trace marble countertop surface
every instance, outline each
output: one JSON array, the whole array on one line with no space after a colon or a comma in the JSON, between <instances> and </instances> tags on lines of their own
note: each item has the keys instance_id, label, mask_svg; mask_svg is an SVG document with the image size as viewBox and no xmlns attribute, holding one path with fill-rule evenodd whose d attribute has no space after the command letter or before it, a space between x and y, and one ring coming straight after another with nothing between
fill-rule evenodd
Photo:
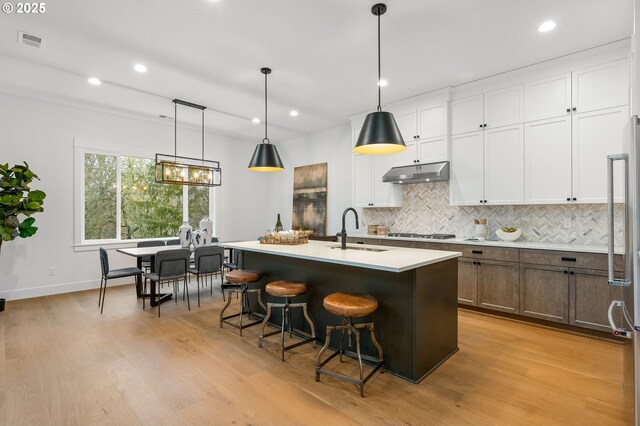
<instances>
[{"instance_id":1,"label":"marble countertop surface","mask_svg":"<svg viewBox=\"0 0 640 426\"><path fill-rule=\"evenodd\" d=\"M286 257L290 257L309 260L393 272L401 272L459 257L462 253L437 250L402 248L398 247L383 247L374 245L346 244L352 249L340 250L340 244L335 242L311 241L307 244L295 245L260 244L258 240L232 243L219 243L224 247L269 254ZM378 251L372 251L360 250L364 248Z\"/></svg>"},{"instance_id":2,"label":"marble countertop surface","mask_svg":"<svg viewBox=\"0 0 640 426\"><path fill-rule=\"evenodd\" d=\"M362 233L348 235L348 237L374 239L382 239L408 241L416 241L428 243L457 244L497 247L505 247L527 249L550 250L578 252L606 254L608 250L606 245L588 245L572 244L550 243L519 241L510 242L504 241L470 241L466 239L460 239L434 240L419 238L393 237ZM624 254L624 249L616 246L615 251L616 254Z\"/></svg>"}]
</instances>

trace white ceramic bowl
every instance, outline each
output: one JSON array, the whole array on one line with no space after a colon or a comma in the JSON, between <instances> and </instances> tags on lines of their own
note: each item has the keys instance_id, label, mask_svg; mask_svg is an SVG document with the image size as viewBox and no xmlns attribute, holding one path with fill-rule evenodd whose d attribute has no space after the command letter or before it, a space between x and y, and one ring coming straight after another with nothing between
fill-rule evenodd
<instances>
[{"instance_id":1,"label":"white ceramic bowl","mask_svg":"<svg viewBox=\"0 0 640 426\"><path fill-rule=\"evenodd\" d=\"M501 240L506 241L516 241L522 234L522 230L518 229L514 232L509 233L505 232L500 229L496 229L496 234Z\"/></svg>"}]
</instances>

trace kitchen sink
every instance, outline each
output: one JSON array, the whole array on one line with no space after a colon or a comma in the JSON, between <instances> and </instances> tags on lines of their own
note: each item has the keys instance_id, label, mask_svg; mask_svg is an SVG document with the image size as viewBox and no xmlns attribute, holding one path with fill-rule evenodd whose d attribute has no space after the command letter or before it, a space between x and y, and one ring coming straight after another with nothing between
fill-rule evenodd
<instances>
[{"instance_id":1,"label":"kitchen sink","mask_svg":"<svg viewBox=\"0 0 640 426\"><path fill-rule=\"evenodd\" d=\"M359 247L347 246L347 250L356 250L363 251L376 252L380 252L389 251L386 249L379 249L375 248ZM331 249L341 249L340 245L336 246L330 246Z\"/></svg>"}]
</instances>

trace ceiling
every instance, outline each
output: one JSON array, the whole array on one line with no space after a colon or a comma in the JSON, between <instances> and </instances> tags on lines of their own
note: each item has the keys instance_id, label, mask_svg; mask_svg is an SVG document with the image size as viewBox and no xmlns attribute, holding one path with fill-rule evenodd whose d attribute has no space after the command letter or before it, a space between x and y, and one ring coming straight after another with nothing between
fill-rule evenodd
<instances>
[{"instance_id":1,"label":"ceiling","mask_svg":"<svg viewBox=\"0 0 640 426\"><path fill-rule=\"evenodd\" d=\"M109 110L117 110L156 120L159 114L173 115L173 97L208 106L207 127L216 132L251 140L262 140L264 128L251 122L252 117L263 119L263 77L258 70L264 65L274 69L269 78L269 137L274 142L346 123L347 116L376 108L376 18L369 12L373 1L355 0L295 0L113 0L107 1L69 0L47 2L44 15L1 14L0 22L0 92L19 94ZM458 84L628 37L632 34L632 0L387 0L388 11L382 18L382 74L390 83L383 90L383 102L390 102L443 87ZM44 48L38 49L16 44L18 29L45 38ZM553 32L541 34L537 30L538 24L550 18L559 24ZM136 73L131 67L140 61L150 69L146 74ZM100 87L87 84L88 76L96 76L104 82ZM199 123L199 114L184 115L190 122ZM298 118L288 115L291 109L299 110Z\"/></svg>"}]
</instances>

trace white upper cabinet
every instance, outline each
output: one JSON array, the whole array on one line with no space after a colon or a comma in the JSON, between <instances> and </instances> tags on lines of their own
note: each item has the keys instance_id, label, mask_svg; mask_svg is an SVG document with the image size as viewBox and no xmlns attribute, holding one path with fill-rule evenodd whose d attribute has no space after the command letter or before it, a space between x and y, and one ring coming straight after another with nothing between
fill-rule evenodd
<instances>
[{"instance_id":1,"label":"white upper cabinet","mask_svg":"<svg viewBox=\"0 0 640 426\"><path fill-rule=\"evenodd\" d=\"M373 165L372 156L356 154L353 157L353 203L354 207L370 207L373 201Z\"/></svg>"},{"instance_id":2,"label":"white upper cabinet","mask_svg":"<svg viewBox=\"0 0 640 426\"><path fill-rule=\"evenodd\" d=\"M484 199L486 204L522 204L524 200L524 151L523 128L522 123L518 125L489 129L484 132Z\"/></svg>"},{"instance_id":3,"label":"white upper cabinet","mask_svg":"<svg viewBox=\"0 0 640 426\"><path fill-rule=\"evenodd\" d=\"M607 201L607 155L622 153L625 124L629 121L628 107L620 107L573 115L572 119L573 183L573 196L578 203L603 203ZM623 185L622 174L619 166L615 171L615 194L622 194Z\"/></svg>"},{"instance_id":4,"label":"white upper cabinet","mask_svg":"<svg viewBox=\"0 0 640 426\"><path fill-rule=\"evenodd\" d=\"M526 122L564 116L571 113L571 72L555 76L541 79L526 83L524 86L524 121Z\"/></svg>"},{"instance_id":5,"label":"white upper cabinet","mask_svg":"<svg viewBox=\"0 0 640 426\"><path fill-rule=\"evenodd\" d=\"M450 204L455 205L467 205L480 204L484 201L483 150L483 131L472 132L453 136L451 142L451 153L452 171L450 183Z\"/></svg>"},{"instance_id":6,"label":"white upper cabinet","mask_svg":"<svg viewBox=\"0 0 640 426\"><path fill-rule=\"evenodd\" d=\"M483 102L483 95L479 95L457 100L451 102L451 134L454 135L476 131L483 128L484 121Z\"/></svg>"},{"instance_id":7,"label":"white upper cabinet","mask_svg":"<svg viewBox=\"0 0 640 426\"><path fill-rule=\"evenodd\" d=\"M417 132L418 139L427 139L437 137L446 136L448 127L448 119L447 102L442 102L435 105L419 105L417 112L418 123Z\"/></svg>"},{"instance_id":8,"label":"white upper cabinet","mask_svg":"<svg viewBox=\"0 0 640 426\"><path fill-rule=\"evenodd\" d=\"M402 207L402 186L397 184L388 183L382 182L382 177L390 170L393 165L393 159L391 155L373 155L373 196L372 203L374 207Z\"/></svg>"},{"instance_id":9,"label":"white upper cabinet","mask_svg":"<svg viewBox=\"0 0 640 426\"><path fill-rule=\"evenodd\" d=\"M484 93L484 121L483 123L485 128L493 128L522 123L524 115L523 112L523 103L524 93L523 84L511 87L492 91Z\"/></svg>"},{"instance_id":10,"label":"white upper cabinet","mask_svg":"<svg viewBox=\"0 0 640 426\"><path fill-rule=\"evenodd\" d=\"M359 137L360 132L362 128L362 123L359 124L354 126L352 126L352 148L355 148L357 141Z\"/></svg>"},{"instance_id":11,"label":"white upper cabinet","mask_svg":"<svg viewBox=\"0 0 640 426\"><path fill-rule=\"evenodd\" d=\"M579 113L626 105L629 105L629 82L628 63L627 58L603 64L582 69L573 72L572 91L572 112Z\"/></svg>"},{"instance_id":12,"label":"white upper cabinet","mask_svg":"<svg viewBox=\"0 0 640 426\"><path fill-rule=\"evenodd\" d=\"M415 164L418 158L417 143L414 139L410 141L406 142L407 149L398 153L388 155L392 160L392 167L404 166L411 165Z\"/></svg>"},{"instance_id":13,"label":"white upper cabinet","mask_svg":"<svg viewBox=\"0 0 640 426\"><path fill-rule=\"evenodd\" d=\"M448 140L446 135L435 137L427 139L422 139L418 141L417 154L418 152L417 163L426 164L435 162L448 161L449 157L448 152Z\"/></svg>"},{"instance_id":14,"label":"white upper cabinet","mask_svg":"<svg viewBox=\"0 0 640 426\"><path fill-rule=\"evenodd\" d=\"M406 143L410 141L414 141L416 139L417 131L417 111L415 107L406 107L396 110L392 111L395 119L404 141Z\"/></svg>"},{"instance_id":15,"label":"white upper cabinet","mask_svg":"<svg viewBox=\"0 0 640 426\"><path fill-rule=\"evenodd\" d=\"M525 144L525 204L554 204L570 202L572 197L571 182L571 117L565 114L566 116L526 123L524 128Z\"/></svg>"}]
</instances>

